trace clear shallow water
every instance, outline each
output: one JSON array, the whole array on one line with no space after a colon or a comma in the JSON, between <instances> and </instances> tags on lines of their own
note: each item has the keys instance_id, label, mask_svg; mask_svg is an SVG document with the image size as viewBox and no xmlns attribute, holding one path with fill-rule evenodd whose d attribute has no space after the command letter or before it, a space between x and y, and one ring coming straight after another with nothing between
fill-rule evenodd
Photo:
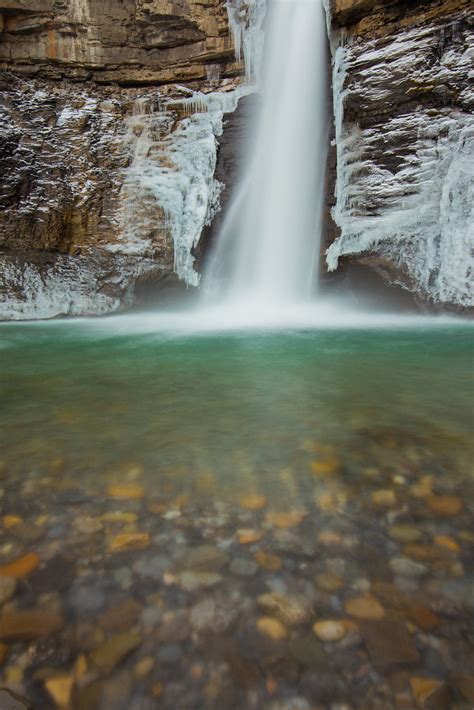
<instances>
[{"instance_id":1,"label":"clear shallow water","mask_svg":"<svg viewBox=\"0 0 474 710\"><path fill-rule=\"evenodd\" d=\"M414 700L410 677L426 676L447 684L451 707L468 707L455 673L468 672L473 660L469 633L472 614L472 452L473 328L450 322L433 327L421 318L415 327L212 333L212 327L187 335L184 328L155 333L152 319L130 318L1 327L1 424L0 464L3 514L21 519L4 522L0 550L0 576L26 554L38 555L38 568L18 576L15 594L4 609L36 609L39 603L63 615L61 628L25 639L0 631L9 648L3 682L49 708L45 667L72 677L77 658L85 657L89 675L74 681L74 707L224 707L265 707L294 698L324 708L339 700L357 708L397 707L397 693ZM386 639L392 632L349 613L347 602L369 592L383 608L384 619L406 629L418 655L378 666L369 632ZM138 635L134 647L104 672L95 652L130 629ZM348 627L338 642L318 641L312 624L324 619L342 619ZM261 599L267 593L281 594L300 610L298 620ZM126 603L131 617L124 628L106 615ZM411 542L391 534L396 525L413 530ZM262 616L278 621L277 631L258 627ZM142 678L135 666L146 658L153 668ZM415 607L433 615L432 624L416 618ZM401 671L409 673L396 689L390 678ZM68 581L57 589L57 574Z\"/></svg>"}]
</instances>

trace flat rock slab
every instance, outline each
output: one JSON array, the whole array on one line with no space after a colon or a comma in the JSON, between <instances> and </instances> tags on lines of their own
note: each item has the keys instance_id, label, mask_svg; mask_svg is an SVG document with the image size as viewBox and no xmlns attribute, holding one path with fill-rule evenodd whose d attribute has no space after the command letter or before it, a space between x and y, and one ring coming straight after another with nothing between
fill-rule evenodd
<instances>
[{"instance_id":1,"label":"flat rock slab","mask_svg":"<svg viewBox=\"0 0 474 710\"><path fill-rule=\"evenodd\" d=\"M229 557L226 552L216 547L209 545L203 545L198 547L187 550L180 562L179 567L182 571L186 570L215 571L223 567L227 564Z\"/></svg>"},{"instance_id":2,"label":"flat rock slab","mask_svg":"<svg viewBox=\"0 0 474 710\"><path fill-rule=\"evenodd\" d=\"M3 688L0 691L0 710L30 710L32 707L28 700L21 698L7 689Z\"/></svg>"},{"instance_id":3,"label":"flat rock slab","mask_svg":"<svg viewBox=\"0 0 474 710\"><path fill-rule=\"evenodd\" d=\"M4 611L0 616L0 640L5 641L25 641L34 640L52 634L61 630L64 625L64 620L62 616L56 612L39 609L34 610L16 611Z\"/></svg>"},{"instance_id":4,"label":"flat rock slab","mask_svg":"<svg viewBox=\"0 0 474 710\"><path fill-rule=\"evenodd\" d=\"M385 671L398 666L414 665L420 662L420 656L408 632L403 624L389 620L381 620L379 621L366 621L361 624L360 628L363 639L374 665L377 669Z\"/></svg>"}]
</instances>

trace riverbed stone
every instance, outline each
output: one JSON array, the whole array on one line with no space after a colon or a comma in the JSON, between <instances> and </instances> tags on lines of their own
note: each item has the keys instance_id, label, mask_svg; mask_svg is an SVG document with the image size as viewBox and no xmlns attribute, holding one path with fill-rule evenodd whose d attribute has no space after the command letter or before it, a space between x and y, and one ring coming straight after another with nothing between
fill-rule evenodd
<instances>
[{"instance_id":1,"label":"riverbed stone","mask_svg":"<svg viewBox=\"0 0 474 710\"><path fill-rule=\"evenodd\" d=\"M378 600L371 593L366 593L359 596L347 600L344 606L345 610L349 615L359 619L372 620L382 619L384 617L385 613L384 609Z\"/></svg>"},{"instance_id":2,"label":"riverbed stone","mask_svg":"<svg viewBox=\"0 0 474 710\"><path fill-rule=\"evenodd\" d=\"M260 541L263 536L263 532L252 529L239 529L236 533L239 544L244 545L248 545L253 544Z\"/></svg>"},{"instance_id":3,"label":"riverbed stone","mask_svg":"<svg viewBox=\"0 0 474 710\"><path fill-rule=\"evenodd\" d=\"M70 706L73 684L74 686L74 677L69 674L59 674L50 678L45 681L45 687L49 694L53 699L57 707L63 710L68 710Z\"/></svg>"},{"instance_id":4,"label":"riverbed stone","mask_svg":"<svg viewBox=\"0 0 474 710\"><path fill-rule=\"evenodd\" d=\"M430 511L441 517L450 517L456 515L461 511L463 506L461 498L456 496L450 496L446 495L444 496L431 496L426 499L426 504Z\"/></svg>"},{"instance_id":5,"label":"riverbed stone","mask_svg":"<svg viewBox=\"0 0 474 710\"><path fill-rule=\"evenodd\" d=\"M121 552L131 550L142 550L148 547L150 543L150 537L149 533L143 532L134 532L132 533L122 533L115 536L108 542L108 551L113 553L116 552Z\"/></svg>"},{"instance_id":6,"label":"riverbed stone","mask_svg":"<svg viewBox=\"0 0 474 710\"><path fill-rule=\"evenodd\" d=\"M459 553L461 548L459 544L452 536L444 535L438 535L434 537L434 544L452 553L457 554Z\"/></svg>"},{"instance_id":7,"label":"riverbed stone","mask_svg":"<svg viewBox=\"0 0 474 710\"><path fill-rule=\"evenodd\" d=\"M22 579L27 576L40 565L40 558L36 553L30 552L5 565L0 566L0 576L11 577L15 579Z\"/></svg>"},{"instance_id":8,"label":"riverbed stone","mask_svg":"<svg viewBox=\"0 0 474 710\"><path fill-rule=\"evenodd\" d=\"M295 509L288 512L282 512L270 511L266 513L265 520L269 526L285 530L294 527L298 526L307 515L307 511L300 509Z\"/></svg>"},{"instance_id":9,"label":"riverbed stone","mask_svg":"<svg viewBox=\"0 0 474 710\"><path fill-rule=\"evenodd\" d=\"M473 703L474 703L474 674L462 673L454 676L453 681L455 685L465 699Z\"/></svg>"},{"instance_id":10,"label":"riverbed stone","mask_svg":"<svg viewBox=\"0 0 474 710\"><path fill-rule=\"evenodd\" d=\"M340 589L344 586L344 581L342 577L329 570L317 575L315 579L315 586L324 591L330 592L334 592Z\"/></svg>"},{"instance_id":11,"label":"riverbed stone","mask_svg":"<svg viewBox=\"0 0 474 710\"><path fill-rule=\"evenodd\" d=\"M229 599L229 603L211 598L206 598L192 607L190 615L190 622L193 629L197 632L209 631L215 633L221 633L227 630L234 622L238 615L238 611Z\"/></svg>"},{"instance_id":12,"label":"riverbed stone","mask_svg":"<svg viewBox=\"0 0 474 710\"><path fill-rule=\"evenodd\" d=\"M217 547L210 545L202 545L197 547L188 549L179 562L179 569L184 570L217 571L226 565L229 559L229 555L223 550Z\"/></svg>"},{"instance_id":13,"label":"riverbed stone","mask_svg":"<svg viewBox=\"0 0 474 710\"><path fill-rule=\"evenodd\" d=\"M4 610L0 615L0 640L16 642L17 641L31 641L52 634L61 630L64 625L64 619L62 615L52 610L37 608L39 609L19 610Z\"/></svg>"},{"instance_id":14,"label":"riverbed stone","mask_svg":"<svg viewBox=\"0 0 474 710\"><path fill-rule=\"evenodd\" d=\"M419 663L420 657L417 649L404 624L396 621L385 619L377 621L363 621L360 626L362 637L375 667L383 671L390 670L399 666L415 665Z\"/></svg>"},{"instance_id":15,"label":"riverbed stone","mask_svg":"<svg viewBox=\"0 0 474 710\"><path fill-rule=\"evenodd\" d=\"M447 692L447 688L443 681L427 677L414 677L409 680L412 692L419 708L423 710L450 710L449 695Z\"/></svg>"},{"instance_id":16,"label":"riverbed stone","mask_svg":"<svg viewBox=\"0 0 474 710\"><path fill-rule=\"evenodd\" d=\"M30 522L25 521L18 524L11 528L11 534L25 543L34 542L40 539L44 534L44 529L40 526Z\"/></svg>"},{"instance_id":17,"label":"riverbed stone","mask_svg":"<svg viewBox=\"0 0 474 710\"><path fill-rule=\"evenodd\" d=\"M183 572L178 575L178 582L180 587L187 592L192 592L213 587L221 583L223 579L222 575L215 572L197 571L188 570Z\"/></svg>"},{"instance_id":18,"label":"riverbed stone","mask_svg":"<svg viewBox=\"0 0 474 710\"><path fill-rule=\"evenodd\" d=\"M139 634L132 632L128 632L115 635L108 639L90 654L90 660L102 673L109 674L137 648L141 645L142 640Z\"/></svg>"},{"instance_id":19,"label":"riverbed stone","mask_svg":"<svg viewBox=\"0 0 474 710\"><path fill-rule=\"evenodd\" d=\"M417 542L421 539L422 533L419 529L412 526L399 524L401 525L395 525L389 528L388 533L391 538L397 542L403 544L407 544Z\"/></svg>"},{"instance_id":20,"label":"riverbed stone","mask_svg":"<svg viewBox=\"0 0 474 710\"><path fill-rule=\"evenodd\" d=\"M74 520L73 525L74 529L78 532L85 535L91 535L100 532L103 528L103 524L100 519L88 516L80 516Z\"/></svg>"},{"instance_id":21,"label":"riverbed stone","mask_svg":"<svg viewBox=\"0 0 474 710\"><path fill-rule=\"evenodd\" d=\"M257 564L254 560L242 557L235 557L232 561L229 567L230 572L236 576L247 577L253 576L257 572L258 568Z\"/></svg>"},{"instance_id":22,"label":"riverbed stone","mask_svg":"<svg viewBox=\"0 0 474 710\"><path fill-rule=\"evenodd\" d=\"M256 625L259 632L266 637L274 641L279 641L287 637L288 632L284 625L277 619L270 617L260 617L257 621Z\"/></svg>"},{"instance_id":23,"label":"riverbed stone","mask_svg":"<svg viewBox=\"0 0 474 710\"><path fill-rule=\"evenodd\" d=\"M242 497L239 502L241 507L247 510L252 511L256 511L260 510L265 507L267 501L265 495L254 494Z\"/></svg>"},{"instance_id":24,"label":"riverbed stone","mask_svg":"<svg viewBox=\"0 0 474 710\"><path fill-rule=\"evenodd\" d=\"M270 592L259 596L257 600L258 605L273 617L277 618L284 624L290 626L297 625L309 621L312 617L314 613L312 602L304 596L299 594L287 595L274 592Z\"/></svg>"},{"instance_id":25,"label":"riverbed stone","mask_svg":"<svg viewBox=\"0 0 474 710\"><path fill-rule=\"evenodd\" d=\"M0 606L12 598L15 592L16 586L16 580L12 577L0 576Z\"/></svg>"},{"instance_id":26,"label":"riverbed stone","mask_svg":"<svg viewBox=\"0 0 474 710\"><path fill-rule=\"evenodd\" d=\"M99 625L105 630L115 632L127 630L135 624L142 610L142 606L133 599L127 599L113 607L109 607L106 611L102 613L98 620Z\"/></svg>"},{"instance_id":27,"label":"riverbed stone","mask_svg":"<svg viewBox=\"0 0 474 710\"><path fill-rule=\"evenodd\" d=\"M76 566L74 561L66 558L61 555L55 555L32 573L28 581L36 595L53 592L62 592L69 588L73 583L76 576Z\"/></svg>"},{"instance_id":28,"label":"riverbed stone","mask_svg":"<svg viewBox=\"0 0 474 710\"><path fill-rule=\"evenodd\" d=\"M150 656L145 656L136 663L133 670L134 677L139 680L140 680L148 676L154 668L155 662L154 658Z\"/></svg>"},{"instance_id":29,"label":"riverbed stone","mask_svg":"<svg viewBox=\"0 0 474 710\"><path fill-rule=\"evenodd\" d=\"M291 656L302 665L309 668L322 669L326 668L328 664L328 658L319 640L315 637L314 633L310 633L304 636L291 639L288 646Z\"/></svg>"},{"instance_id":30,"label":"riverbed stone","mask_svg":"<svg viewBox=\"0 0 474 710\"><path fill-rule=\"evenodd\" d=\"M340 640L347 634L347 628L340 620L322 620L317 622L313 626L313 631L320 640L326 642L335 642Z\"/></svg>"},{"instance_id":31,"label":"riverbed stone","mask_svg":"<svg viewBox=\"0 0 474 710\"><path fill-rule=\"evenodd\" d=\"M283 564L282 559L278 556L274 554L259 550L254 554L254 558L258 565L264 569L268 571L274 572L280 570Z\"/></svg>"},{"instance_id":32,"label":"riverbed stone","mask_svg":"<svg viewBox=\"0 0 474 710\"><path fill-rule=\"evenodd\" d=\"M33 706L31 705L30 701L24 698L10 690L5 688L0 688L0 706L1 710L32 710Z\"/></svg>"},{"instance_id":33,"label":"riverbed stone","mask_svg":"<svg viewBox=\"0 0 474 710\"><path fill-rule=\"evenodd\" d=\"M328 477L333 476L339 473L342 468L342 464L341 459L335 455L326 458L318 459L311 462L311 471L315 476Z\"/></svg>"},{"instance_id":34,"label":"riverbed stone","mask_svg":"<svg viewBox=\"0 0 474 710\"><path fill-rule=\"evenodd\" d=\"M389 563L390 568L395 575L410 577L419 577L423 575L427 572L427 567L423 563L415 561L407 557L400 556L391 559Z\"/></svg>"},{"instance_id":35,"label":"riverbed stone","mask_svg":"<svg viewBox=\"0 0 474 710\"><path fill-rule=\"evenodd\" d=\"M137 522L138 518L137 514L133 512L115 510L117 511L109 511L105 513L101 516L101 520L109 524L117 524L132 525Z\"/></svg>"},{"instance_id":36,"label":"riverbed stone","mask_svg":"<svg viewBox=\"0 0 474 710\"><path fill-rule=\"evenodd\" d=\"M144 488L140 484L132 482L122 483L112 484L107 487L107 494L112 498L130 500L137 500L143 498L145 494Z\"/></svg>"},{"instance_id":37,"label":"riverbed stone","mask_svg":"<svg viewBox=\"0 0 474 710\"><path fill-rule=\"evenodd\" d=\"M384 489L372 493L371 498L373 504L380 507L391 507L396 505L397 499L394 491L390 489Z\"/></svg>"}]
</instances>

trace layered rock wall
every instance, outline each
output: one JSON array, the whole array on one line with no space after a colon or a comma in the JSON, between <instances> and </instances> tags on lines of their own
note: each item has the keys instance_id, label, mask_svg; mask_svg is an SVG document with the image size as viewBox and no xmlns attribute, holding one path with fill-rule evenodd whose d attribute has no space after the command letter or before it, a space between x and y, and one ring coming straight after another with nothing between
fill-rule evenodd
<instances>
[{"instance_id":1,"label":"layered rock wall","mask_svg":"<svg viewBox=\"0 0 474 710\"><path fill-rule=\"evenodd\" d=\"M0 114L0 318L40 318L67 315L111 313L132 304L137 281L145 277L155 281L175 279L192 286L199 282L193 254L203 230L218 210L222 185L214 176L217 154L217 137L222 133L224 112L233 111L246 88L239 85L244 63L236 61L225 5L219 0L164 2L160 0L31 0L0 0L3 32L0 36L1 98ZM249 14L243 11L231 21L242 35L258 30Z\"/></svg>"},{"instance_id":2,"label":"layered rock wall","mask_svg":"<svg viewBox=\"0 0 474 710\"><path fill-rule=\"evenodd\" d=\"M471 0L392 0L388 2L373 0L333 0L330 6L337 164L333 216L340 234L327 250L327 267L334 270L349 261L365 264L379 271L388 282L401 285L422 300L441 307L468 308L474 304L472 290L474 229L474 133L472 76L474 55L474 37Z\"/></svg>"}]
</instances>

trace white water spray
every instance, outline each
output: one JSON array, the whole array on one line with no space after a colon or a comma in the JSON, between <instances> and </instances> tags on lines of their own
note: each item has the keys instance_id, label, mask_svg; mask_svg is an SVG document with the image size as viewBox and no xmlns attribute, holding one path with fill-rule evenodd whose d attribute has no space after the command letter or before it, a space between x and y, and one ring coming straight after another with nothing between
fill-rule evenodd
<instances>
[{"instance_id":1,"label":"white water spray","mask_svg":"<svg viewBox=\"0 0 474 710\"><path fill-rule=\"evenodd\" d=\"M324 179L327 146L326 63L326 28L324 11L320 0L269 0L262 78L262 103L251 138L247 158L249 167L229 209L205 278L206 298L215 302L246 303L263 310L289 306L308 299L314 285L319 253Z\"/></svg>"}]
</instances>

